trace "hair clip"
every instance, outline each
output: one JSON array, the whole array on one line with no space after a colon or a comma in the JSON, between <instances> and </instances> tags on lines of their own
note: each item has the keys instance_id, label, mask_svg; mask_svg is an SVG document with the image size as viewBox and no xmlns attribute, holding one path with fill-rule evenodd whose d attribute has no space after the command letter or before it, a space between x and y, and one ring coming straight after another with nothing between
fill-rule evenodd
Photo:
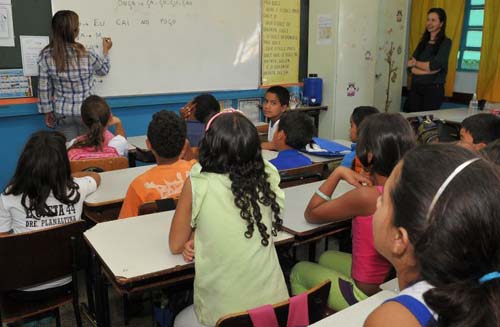
<instances>
[{"instance_id":1,"label":"hair clip","mask_svg":"<svg viewBox=\"0 0 500 327\"><path fill-rule=\"evenodd\" d=\"M209 129L213 121L218 117L224 114L234 113L238 113L242 114L242 112L238 110L231 108L227 108L229 109L225 109L214 115L210 118L205 127L205 131L206 133Z\"/></svg>"}]
</instances>

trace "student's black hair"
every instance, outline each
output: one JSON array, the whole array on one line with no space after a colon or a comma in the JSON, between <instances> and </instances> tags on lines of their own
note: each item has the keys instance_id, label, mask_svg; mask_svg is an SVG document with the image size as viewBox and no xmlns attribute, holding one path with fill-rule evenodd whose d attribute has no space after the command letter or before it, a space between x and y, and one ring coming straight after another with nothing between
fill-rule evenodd
<instances>
[{"instance_id":1,"label":"student's black hair","mask_svg":"<svg viewBox=\"0 0 500 327\"><path fill-rule=\"evenodd\" d=\"M495 140L500 138L500 118L496 116L489 113L481 113L468 117L464 119L461 126L470 133L473 139L473 144L482 143L487 144Z\"/></svg>"},{"instance_id":2,"label":"student's black hair","mask_svg":"<svg viewBox=\"0 0 500 327\"><path fill-rule=\"evenodd\" d=\"M209 94L201 94L194 98L192 102L196 105L196 109L194 115L196 120L202 123L206 123L209 119L212 116L220 111L220 104L213 95Z\"/></svg>"},{"instance_id":3,"label":"student's black hair","mask_svg":"<svg viewBox=\"0 0 500 327\"><path fill-rule=\"evenodd\" d=\"M71 175L70 165L66 150L66 138L62 133L54 131L40 131L31 135L24 148L19 158L15 172L13 176L3 192L7 195L21 196L21 204L25 209L27 214L30 212L38 217L45 216L54 216L58 213L52 211L45 202L51 193L58 200L63 204L70 205L77 203L80 199L80 195L78 191L79 187L74 181Z\"/></svg>"},{"instance_id":4,"label":"student's black hair","mask_svg":"<svg viewBox=\"0 0 500 327\"><path fill-rule=\"evenodd\" d=\"M290 96L289 92L285 87L281 86L273 86L268 89L267 88L266 94L269 93L275 94L278 98L281 105L289 105Z\"/></svg>"},{"instance_id":5,"label":"student's black hair","mask_svg":"<svg viewBox=\"0 0 500 327\"><path fill-rule=\"evenodd\" d=\"M365 119L361 124L358 142L356 148L356 154L364 167L372 173L376 173L382 176L389 176L395 166L407 151L413 148L416 144L415 135L409 123L403 116L398 113L380 113L371 115L369 119Z\"/></svg>"},{"instance_id":6,"label":"student's black hair","mask_svg":"<svg viewBox=\"0 0 500 327\"><path fill-rule=\"evenodd\" d=\"M374 114L379 113L379 110L377 108L370 106L357 106L353 111L351 115L351 119L354 124L358 127L359 127L362 122L366 117L371 115Z\"/></svg>"},{"instance_id":7,"label":"student's black hair","mask_svg":"<svg viewBox=\"0 0 500 327\"><path fill-rule=\"evenodd\" d=\"M162 158L175 158L180 154L185 143L186 137L186 125L183 119L182 119L174 112L166 110L161 110L153 115L148 127L147 137L154 151Z\"/></svg>"},{"instance_id":8,"label":"student's black hair","mask_svg":"<svg viewBox=\"0 0 500 327\"><path fill-rule=\"evenodd\" d=\"M500 139L497 139L489 144L481 150L481 155L482 153L483 157L498 165L500 165Z\"/></svg>"},{"instance_id":9,"label":"student's black hair","mask_svg":"<svg viewBox=\"0 0 500 327\"><path fill-rule=\"evenodd\" d=\"M487 273L500 270L500 248L498 244L500 237L500 176L498 168L494 164L483 159L473 162L456 175L444 190L430 213L429 208L441 185L459 165L478 155L464 148L449 144L421 145L404 156L401 172L390 195L394 209L394 225L403 228L407 231L422 278L435 287L423 294L424 300L438 316L438 326L474 326L491 327L500 325L500 278L480 284L478 280Z\"/></svg>"},{"instance_id":10,"label":"student's black hair","mask_svg":"<svg viewBox=\"0 0 500 327\"><path fill-rule=\"evenodd\" d=\"M262 221L262 213L259 204L270 207L273 213L272 233L274 236L281 227L280 208L276 200L276 196L268 180L269 176L265 169L264 162L262 158L260 141L257 130L253 123L240 113L224 113L214 120L200 143L199 152L199 162L202 167L202 171L228 175L231 182L231 189L234 196L234 205L240 209L240 217L246 221L247 229L243 236L251 239L256 225L261 237L262 246L268 246L270 235L266 226Z\"/></svg>"},{"instance_id":11,"label":"student's black hair","mask_svg":"<svg viewBox=\"0 0 500 327\"><path fill-rule=\"evenodd\" d=\"M302 112L296 111L287 111L282 114L278 128L279 131L283 131L286 135L286 144L291 147L295 149L300 149L304 148L307 144L311 142L314 135L314 126L311 118L306 114Z\"/></svg>"},{"instance_id":12,"label":"student's black hair","mask_svg":"<svg viewBox=\"0 0 500 327\"><path fill-rule=\"evenodd\" d=\"M111 117L111 111L109 106L106 101L102 97L95 95L91 95L82 102L81 109L81 118L88 130L84 137L77 141L71 148L84 147L95 147L97 151L102 151L104 143L104 132Z\"/></svg>"},{"instance_id":13,"label":"student's black hair","mask_svg":"<svg viewBox=\"0 0 500 327\"><path fill-rule=\"evenodd\" d=\"M438 51L441 44L446 37L446 26L447 16L445 10L441 8L432 8L428 11L427 15L434 13L438 15L439 19L443 24L440 30L437 34L433 48L433 52L435 55ZM423 52L430 40L430 32L428 32L426 28L420 40L416 50L417 55Z\"/></svg>"}]
</instances>

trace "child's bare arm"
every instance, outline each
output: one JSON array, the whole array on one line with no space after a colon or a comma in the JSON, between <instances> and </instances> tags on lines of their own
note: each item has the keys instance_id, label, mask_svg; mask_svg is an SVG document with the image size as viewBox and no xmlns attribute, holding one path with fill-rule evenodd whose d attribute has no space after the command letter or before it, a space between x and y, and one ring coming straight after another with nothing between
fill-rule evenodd
<instances>
[{"instance_id":1,"label":"child's bare arm","mask_svg":"<svg viewBox=\"0 0 500 327\"><path fill-rule=\"evenodd\" d=\"M170 251L174 254L181 254L187 241L190 239L193 232L191 226L192 200L192 189L189 177L185 182L175 212L171 226L169 236L169 243Z\"/></svg>"}]
</instances>

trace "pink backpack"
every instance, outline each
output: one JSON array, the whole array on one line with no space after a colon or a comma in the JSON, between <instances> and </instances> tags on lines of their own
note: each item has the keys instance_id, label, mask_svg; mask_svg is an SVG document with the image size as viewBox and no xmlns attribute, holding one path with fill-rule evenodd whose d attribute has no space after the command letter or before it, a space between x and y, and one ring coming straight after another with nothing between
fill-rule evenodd
<instances>
[{"instance_id":1,"label":"pink backpack","mask_svg":"<svg viewBox=\"0 0 500 327\"><path fill-rule=\"evenodd\" d=\"M68 156L69 160L83 160L105 158L109 158L120 157L120 156L115 148L108 146L109 141L115 136L111 133L107 129L104 135L104 145L101 151L96 151L95 147L71 148L68 152ZM81 136L80 139L85 136Z\"/></svg>"}]
</instances>

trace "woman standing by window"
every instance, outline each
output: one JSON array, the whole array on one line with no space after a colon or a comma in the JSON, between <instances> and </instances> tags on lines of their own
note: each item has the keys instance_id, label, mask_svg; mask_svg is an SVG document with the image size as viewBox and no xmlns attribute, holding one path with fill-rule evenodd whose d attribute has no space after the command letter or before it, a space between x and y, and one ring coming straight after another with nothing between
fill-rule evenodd
<instances>
[{"instance_id":1,"label":"woman standing by window","mask_svg":"<svg viewBox=\"0 0 500 327\"><path fill-rule=\"evenodd\" d=\"M80 112L81 104L89 95L93 94L94 78L95 74L103 76L109 72L110 64L108 53L112 46L111 38L103 38L103 57L96 55L93 51L89 51L81 44L75 41L79 33L79 17L75 12L67 10L57 11L52 20L51 27L52 38L48 46L42 50L38 59L39 73L39 84L38 88L39 104L39 112L45 114L45 122L48 127L57 129L65 134L67 139L72 139L83 133L85 128L81 123Z\"/></svg>"},{"instance_id":2,"label":"woman standing by window","mask_svg":"<svg viewBox=\"0 0 500 327\"><path fill-rule=\"evenodd\" d=\"M405 111L410 112L433 110L439 109L444 99L444 85L446 78L448 67L448 62L451 46L451 40L446 37L446 12L441 8L431 8L428 12L426 29L420 41L411 58L408 62L408 67L411 71L412 77L411 89L405 107Z\"/></svg>"}]
</instances>

